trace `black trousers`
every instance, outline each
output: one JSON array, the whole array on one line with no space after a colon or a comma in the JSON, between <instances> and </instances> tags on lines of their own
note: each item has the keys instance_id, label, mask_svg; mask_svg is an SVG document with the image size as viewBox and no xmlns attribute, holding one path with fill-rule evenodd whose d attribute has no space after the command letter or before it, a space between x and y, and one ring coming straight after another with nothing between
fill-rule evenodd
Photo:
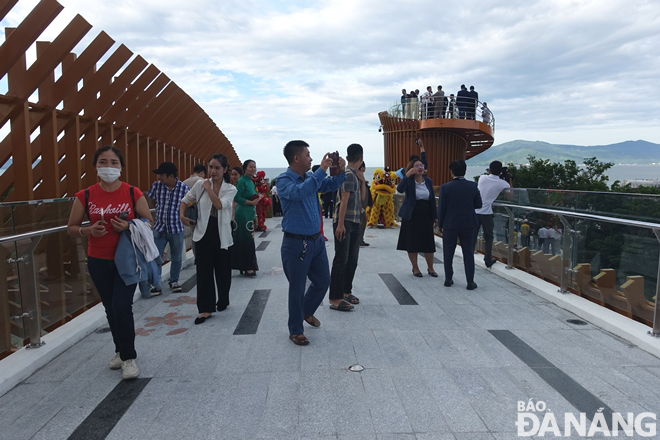
<instances>
[{"instance_id":1,"label":"black trousers","mask_svg":"<svg viewBox=\"0 0 660 440\"><path fill-rule=\"evenodd\" d=\"M231 251L221 249L217 220L210 216L205 234L196 244L197 294L197 304L199 313L213 313L217 308L224 309L229 305L229 293L231 286ZM217 287L217 302L216 299L216 285Z\"/></svg>"},{"instance_id":2,"label":"black trousers","mask_svg":"<svg viewBox=\"0 0 660 440\"><path fill-rule=\"evenodd\" d=\"M483 228L485 244L484 260L487 262L492 258L492 248L494 237L493 231L494 229L494 214L477 214L477 218L479 222L479 226L475 229L474 236L474 242L476 245L476 242L480 228Z\"/></svg>"},{"instance_id":3,"label":"black trousers","mask_svg":"<svg viewBox=\"0 0 660 440\"><path fill-rule=\"evenodd\" d=\"M345 293L352 293L352 285L358 262L360 242L360 223L345 221L346 232L342 241L337 240L336 235L334 239L335 247L335 254L332 265L329 299L333 300L338 299L343 299ZM333 236L338 223L333 223Z\"/></svg>"},{"instance_id":4,"label":"black trousers","mask_svg":"<svg viewBox=\"0 0 660 440\"><path fill-rule=\"evenodd\" d=\"M103 303L115 346L115 352L120 354L121 360L137 359L137 354L135 350L135 330L132 310L133 298L137 284L126 285L120 276L116 266L114 260L106 260L88 257L88 270Z\"/></svg>"},{"instance_id":5,"label":"black trousers","mask_svg":"<svg viewBox=\"0 0 660 440\"><path fill-rule=\"evenodd\" d=\"M364 243L364 236L367 224L367 221L366 212L362 212L361 214L360 231L360 243Z\"/></svg>"},{"instance_id":6,"label":"black trousers","mask_svg":"<svg viewBox=\"0 0 660 440\"><path fill-rule=\"evenodd\" d=\"M468 284L474 281L475 266L474 259L474 228L449 229L443 228L443 248L445 279L450 281L453 276L453 268L452 264L455 251L457 244L457 239L460 239L463 256L464 268L466 275L466 279Z\"/></svg>"}]
</instances>

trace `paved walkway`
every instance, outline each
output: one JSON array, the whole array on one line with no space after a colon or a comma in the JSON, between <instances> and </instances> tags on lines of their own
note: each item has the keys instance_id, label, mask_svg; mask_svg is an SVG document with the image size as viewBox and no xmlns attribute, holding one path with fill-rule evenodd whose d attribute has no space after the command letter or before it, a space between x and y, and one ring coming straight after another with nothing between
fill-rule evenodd
<instances>
[{"instance_id":1,"label":"paved walkway","mask_svg":"<svg viewBox=\"0 0 660 440\"><path fill-rule=\"evenodd\" d=\"M281 230L278 219L268 219L268 237L257 238L260 273L255 279L234 275L230 307L202 325L194 326L196 290L137 302L134 307L138 335L136 339L141 380L122 382L120 372L107 368L114 351L109 333L93 333L0 399L0 439L25 439L106 438L111 439L391 439L448 440L515 439L517 434L518 401L543 401L554 414L563 433L565 412L587 412L590 419L600 407L603 414L657 412L660 407L660 360L589 324L577 326L566 322L577 317L481 268L476 272L477 291L466 291L461 259L454 260L456 285L448 289L442 286L443 277L413 278L407 255L394 249L399 230L367 229L368 248L362 248L354 292L362 302L350 313L329 310L327 299L316 315L323 324L317 329L305 326L311 345L298 348L287 339L287 284L280 261ZM182 282L194 276L193 266L182 273ZM350 372L348 366L362 364L364 372ZM334 250L330 240L327 251L331 260ZM435 269L442 275L441 263ZM441 248L435 257L442 259Z\"/></svg>"}]
</instances>

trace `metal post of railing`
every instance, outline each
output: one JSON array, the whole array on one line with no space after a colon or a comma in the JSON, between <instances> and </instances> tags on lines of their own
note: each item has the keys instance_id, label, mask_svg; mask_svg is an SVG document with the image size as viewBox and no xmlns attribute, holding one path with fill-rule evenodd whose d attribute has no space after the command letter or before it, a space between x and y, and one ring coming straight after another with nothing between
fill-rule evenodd
<instances>
[{"instance_id":1,"label":"metal post of railing","mask_svg":"<svg viewBox=\"0 0 660 440\"><path fill-rule=\"evenodd\" d=\"M659 258L657 279L656 280L656 295L654 313L653 326L652 330L648 332L651 336L658 337L660 336L660 310L658 304L660 300L660 258ZM652 229L655 235L660 243L660 229Z\"/></svg>"},{"instance_id":2,"label":"metal post of railing","mask_svg":"<svg viewBox=\"0 0 660 440\"><path fill-rule=\"evenodd\" d=\"M513 269L513 261L515 233L514 226L515 228L515 221L513 213L507 206L505 209L509 217L509 225L508 240L509 244L508 249L507 265L507 269Z\"/></svg>"},{"instance_id":3,"label":"metal post of railing","mask_svg":"<svg viewBox=\"0 0 660 440\"><path fill-rule=\"evenodd\" d=\"M572 232L570 225L563 215L558 215L559 218L563 225L562 248L562 267L560 281L560 293L570 293L568 289L569 285L569 280L572 272L570 262L570 235Z\"/></svg>"},{"instance_id":4,"label":"metal post of railing","mask_svg":"<svg viewBox=\"0 0 660 440\"><path fill-rule=\"evenodd\" d=\"M19 282L19 286L21 293L21 301L23 312L22 318L27 328L27 333L30 340L29 348L37 348L45 344L41 340L41 316L40 309L39 288L37 280L37 270L33 253L41 240L42 236L33 237L30 244L22 253L18 258L9 260L9 264L18 263Z\"/></svg>"}]
</instances>

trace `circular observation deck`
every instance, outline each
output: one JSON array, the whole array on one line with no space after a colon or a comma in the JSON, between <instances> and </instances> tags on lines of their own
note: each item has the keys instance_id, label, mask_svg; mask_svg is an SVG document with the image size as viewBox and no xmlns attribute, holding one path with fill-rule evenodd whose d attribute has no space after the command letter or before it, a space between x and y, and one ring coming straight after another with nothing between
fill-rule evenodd
<instances>
[{"instance_id":1,"label":"circular observation deck","mask_svg":"<svg viewBox=\"0 0 660 440\"><path fill-rule=\"evenodd\" d=\"M466 160L486 150L493 144L495 122L492 112L480 102L460 109L456 105L452 106L442 102L438 105L416 102L402 103L398 101L390 106L388 110L378 113L384 136L385 165L394 170L406 166L411 155L420 155L420 147L414 143L416 138L421 138L427 154L428 174L436 187L452 179L447 165L455 160Z\"/></svg>"}]
</instances>

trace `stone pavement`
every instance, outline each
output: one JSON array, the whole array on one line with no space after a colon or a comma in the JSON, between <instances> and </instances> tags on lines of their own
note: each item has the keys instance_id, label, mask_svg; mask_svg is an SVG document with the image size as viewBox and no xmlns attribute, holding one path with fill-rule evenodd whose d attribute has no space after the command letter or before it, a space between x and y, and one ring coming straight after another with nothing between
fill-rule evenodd
<instances>
[{"instance_id":1,"label":"stone pavement","mask_svg":"<svg viewBox=\"0 0 660 440\"><path fill-rule=\"evenodd\" d=\"M96 438L120 439L380 439L503 440L517 438L518 401L542 401L555 416L563 435L564 413L595 412L639 413L660 410L660 359L589 324L577 326L566 321L579 318L482 268L476 270L477 291L466 291L461 258L454 259L455 283L450 289L443 286L442 263L435 264L440 278L428 277L421 257L422 278L413 277L406 253L395 250L398 230L367 229L366 240L372 245L361 249L354 291L361 301L351 313L331 311L326 300L316 314L322 323L320 328L305 327L310 346L297 347L287 339L287 283L279 260L282 230L277 219L269 219L267 237L257 233L259 272L255 279L234 274L229 308L196 327L195 282L190 291L137 302L134 306L140 379L129 383L121 380L121 372L107 368L114 351L109 333L97 332L84 339L0 399L0 439L35 439ZM193 265L182 273L181 282L195 274ZM354 363L364 366L362 373L347 370ZM331 262L334 248L330 240L327 247ZM332 231L330 220L326 220L325 231ZM443 259L440 246L435 257Z\"/></svg>"}]
</instances>

